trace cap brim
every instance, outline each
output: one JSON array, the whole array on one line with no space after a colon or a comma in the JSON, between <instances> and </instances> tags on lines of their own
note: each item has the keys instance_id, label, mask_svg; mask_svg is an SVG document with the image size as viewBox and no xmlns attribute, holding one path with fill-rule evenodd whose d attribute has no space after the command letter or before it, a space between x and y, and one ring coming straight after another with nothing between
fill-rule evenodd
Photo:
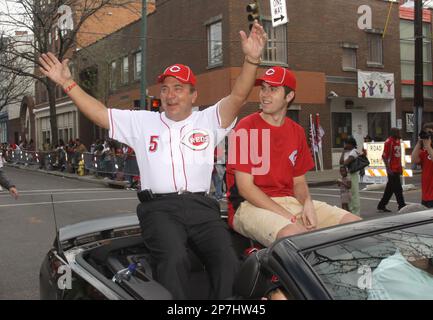
<instances>
[{"instance_id":1,"label":"cap brim","mask_svg":"<svg viewBox=\"0 0 433 320\"><path fill-rule=\"evenodd\" d=\"M273 87L283 86L281 84L277 84L270 82L269 82L265 79L260 78L255 81L255 86L261 86L263 82L265 82L269 85Z\"/></svg>"},{"instance_id":2,"label":"cap brim","mask_svg":"<svg viewBox=\"0 0 433 320\"><path fill-rule=\"evenodd\" d=\"M158 79L158 83L162 83L163 82L165 78L170 77L172 77L185 84L189 84L193 85L193 83L189 81L187 81L177 76L169 74L165 75L163 74L159 76L158 75L157 81Z\"/></svg>"}]
</instances>

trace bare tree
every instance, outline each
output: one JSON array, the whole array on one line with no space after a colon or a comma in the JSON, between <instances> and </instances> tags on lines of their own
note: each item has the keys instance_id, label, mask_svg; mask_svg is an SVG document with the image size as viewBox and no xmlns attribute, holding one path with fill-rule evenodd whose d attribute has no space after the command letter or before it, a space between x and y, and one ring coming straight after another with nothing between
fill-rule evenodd
<instances>
[{"instance_id":1,"label":"bare tree","mask_svg":"<svg viewBox=\"0 0 433 320\"><path fill-rule=\"evenodd\" d=\"M27 66L20 61L21 60L14 59L7 54L9 43L11 42L10 38L4 34L0 34L0 64L8 66L8 68L2 67L0 65L0 111L6 106L15 104L20 102L25 95L29 93L30 87L33 83L31 79L19 76L15 73L10 71L10 67L19 70L25 70Z\"/></svg>"},{"instance_id":2,"label":"bare tree","mask_svg":"<svg viewBox=\"0 0 433 320\"><path fill-rule=\"evenodd\" d=\"M0 62L0 67L13 75L29 77L41 82L46 87L50 114L50 121L53 143L58 143L58 131L56 111L56 88L54 83L42 75L38 69L39 64L38 59L41 54L49 51L54 52L59 59L70 58L77 47L77 41L80 31L88 19L96 16L101 10L109 8L127 8L136 14L139 13L136 0L15 0L13 9L6 1L6 12L0 16L0 24L13 26L16 30L25 30L34 36L34 40L27 50L20 50L22 44L18 39L6 47L6 54L13 60L25 61L35 67L33 71L22 69L15 65ZM87 33L100 33L100 30L87 31Z\"/></svg>"}]
</instances>

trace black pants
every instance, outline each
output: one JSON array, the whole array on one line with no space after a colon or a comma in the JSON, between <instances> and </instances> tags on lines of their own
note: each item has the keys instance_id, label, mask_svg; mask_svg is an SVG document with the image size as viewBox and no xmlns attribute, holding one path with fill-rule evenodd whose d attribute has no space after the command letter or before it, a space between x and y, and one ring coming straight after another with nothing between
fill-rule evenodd
<instances>
[{"instance_id":1,"label":"black pants","mask_svg":"<svg viewBox=\"0 0 433 320\"><path fill-rule=\"evenodd\" d=\"M426 201L422 200L422 205L426 206L428 208L433 208L433 200L429 201Z\"/></svg>"},{"instance_id":2,"label":"black pants","mask_svg":"<svg viewBox=\"0 0 433 320\"><path fill-rule=\"evenodd\" d=\"M384 209L385 207L389 202L389 201L393 194L395 194L396 199L398 203L398 207L399 211L402 207L406 206L403 195L403 191L400 178L400 174L396 173L395 173L391 175L388 175L388 181L382 198L379 203L377 208L380 209Z\"/></svg>"},{"instance_id":3,"label":"black pants","mask_svg":"<svg viewBox=\"0 0 433 320\"><path fill-rule=\"evenodd\" d=\"M190 268L190 263L187 251L187 246L191 248L203 262L210 276L211 288L211 294L210 299L224 299L232 296L232 289L235 276L239 267L239 263L232 245L227 225L221 220L218 201L205 196L190 194L176 195L159 198L139 204L137 208L137 214L141 225L143 238L150 252L155 265L156 280L169 290L172 294L174 299L187 299L186 289L190 285L188 281Z\"/></svg>"}]
</instances>

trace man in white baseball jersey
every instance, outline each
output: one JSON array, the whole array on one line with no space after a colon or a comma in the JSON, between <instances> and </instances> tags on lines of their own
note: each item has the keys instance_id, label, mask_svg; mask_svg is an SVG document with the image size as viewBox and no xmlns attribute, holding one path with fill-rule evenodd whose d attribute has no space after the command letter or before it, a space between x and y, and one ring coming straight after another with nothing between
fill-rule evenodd
<instances>
[{"instance_id":1,"label":"man in white baseball jersey","mask_svg":"<svg viewBox=\"0 0 433 320\"><path fill-rule=\"evenodd\" d=\"M164 112L160 114L155 112L108 109L100 102L88 95L72 80L66 59L61 64L52 53L43 54L40 59L42 73L61 86L79 108L88 118L101 127L110 129L110 137L130 146L135 150L140 171L142 191L139 195L142 203L136 208L144 240L152 255L157 280L169 290L175 299L185 299L188 285L188 273L190 265L187 252L187 245L191 247L203 261L210 276L211 284L211 299L222 299L232 296L232 286L238 263L226 226L220 218L218 202L205 195L209 192L213 162L214 148L234 125L236 118L254 85L257 69L266 40L266 33L256 20L248 37L243 31L240 32L242 47L245 58L240 74L230 94L211 107L199 112L192 112L192 107L197 98L196 79L191 69L185 65L177 64L170 66L158 77L158 82L162 83L160 96Z\"/></svg>"}]
</instances>

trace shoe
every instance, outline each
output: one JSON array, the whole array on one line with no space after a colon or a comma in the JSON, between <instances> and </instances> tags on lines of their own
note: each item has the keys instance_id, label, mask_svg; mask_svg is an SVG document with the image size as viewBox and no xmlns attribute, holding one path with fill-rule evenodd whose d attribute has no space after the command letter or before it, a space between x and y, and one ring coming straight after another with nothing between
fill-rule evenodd
<instances>
[{"instance_id":1,"label":"shoe","mask_svg":"<svg viewBox=\"0 0 433 320\"><path fill-rule=\"evenodd\" d=\"M383 208L377 208L378 212L385 213L386 213L393 212L385 207Z\"/></svg>"}]
</instances>

